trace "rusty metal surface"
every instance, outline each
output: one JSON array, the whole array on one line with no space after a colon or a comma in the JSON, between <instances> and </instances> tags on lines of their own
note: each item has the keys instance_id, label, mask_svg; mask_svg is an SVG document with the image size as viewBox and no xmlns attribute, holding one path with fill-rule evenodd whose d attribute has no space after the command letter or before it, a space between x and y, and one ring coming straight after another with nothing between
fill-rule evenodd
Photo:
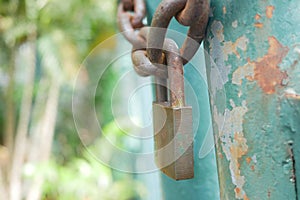
<instances>
[{"instance_id":1,"label":"rusty metal surface","mask_svg":"<svg viewBox=\"0 0 300 200\"><path fill-rule=\"evenodd\" d=\"M209 0L175 0L177 1L163 0L159 5L154 14L151 25L152 27L167 28L172 18L176 16L184 23L182 25L189 24L190 28L188 34L188 36L183 45L180 51L182 56L184 59L184 64L186 64L194 55L198 49L204 37L209 13ZM162 59L162 48L166 33L166 29L158 30L160 29L151 29L149 33L148 46L152 47L147 50L150 61L156 63L160 63ZM191 19L193 18L193 20L187 23L184 17ZM197 40L197 43L192 42ZM180 12L183 11L183 13Z\"/></svg>"},{"instance_id":2,"label":"rusty metal surface","mask_svg":"<svg viewBox=\"0 0 300 200\"><path fill-rule=\"evenodd\" d=\"M185 106L184 85L183 70L183 64L176 42L170 39L165 39L163 47L163 51L165 58L163 62L168 70L168 77L169 83L168 87L170 96L167 102L158 99L153 104L153 121L156 156L156 161L157 165L162 171L164 173L175 180L182 180L189 179L194 177L194 163L193 144L192 107L188 106ZM162 95L157 91L157 96Z\"/></svg>"},{"instance_id":3,"label":"rusty metal surface","mask_svg":"<svg viewBox=\"0 0 300 200\"><path fill-rule=\"evenodd\" d=\"M128 11L133 9L133 0L121 0L121 1L123 4L124 10Z\"/></svg>"},{"instance_id":4,"label":"rusty metal surface","mask_svg":"<svg viewBox=\"0 0 300 200\"><path fill-rule=\"evenodd\" d=\"M193 117L197 118L194 119L193 126L196 124L198 118L196 113L199 113L201 126L197 128L193 128L194 132L194 178L183 181L175 181L161 173L161 181L160 186L162 189L162 197L157 199L166 199L179 200L183 199L196 200L219 200L219 191L215 158L215 154L214 151L210 151L206 157L198 157L199 152L205 142L205 137L211 122L208 99L208 94L205 79L202 79L193 66L201 67L201 73L205 77L205 72L201 66L205 66L200 52L198 52L200 56L194 59L192 63L188 63L185 65L184 72L185 80L191 83L198 100L194 102L190 100L193 98L187 89L186 94L186 101L194 107L193 112ZM161 1L159 0L148 0L147 3L148 16L147 17L150 22L153 14ZM169 29L177 31L183 34L186 34L186 29L177 22L175 18L173 18L169 27ZM176 42L181 43L181 39L175 38ZM207 135L211 136L212 132L209 132ZM198 105L200 109L196 109ZM197 64L194 63L196 60Z\"/></svg>"},{"instance_id":5,"label":"rusty metal surface","mask_svg":"<svg viewBox=\"0 0 300 200\"><path fill-rule=\"evenodd\" d=\"M192 116L192 107L188 106L185 106L184 86L183 77L183 65L178 48L175 42L170 39L166 39L164 43L164 53L168 70L170 97L168 102L164 102L158 101L153 103L153 120L156 155L156 161L157 165L162 171L164 173L175 180L182 180L189 179L194 177L194 166L193 143Z\"/></svg>"},{"instance_id":6,"label":"rusty metal surface","mask_svg":"<svg viewBox=\"0 0 300 200\"><path fill-rule=\"evenodd\" d=\"M153 110L154 128L155 136L154 134L155 143L156 155L155 153L157 167L161 168L162 172L171 178L175 180L183 180L190 179L194 177L194 166L193 143L192 116L192 108L187 106L179 108L174 108L170 107L170 104L162 103L153 103Z\"/></svg>"},{"instance_id":7,"label":"rusty metal surface","mask_svg":"<svg viewBox=\"0 0 300 200\"><path fill-rule=\"evenodd\" d=\"M221 193L219 197L223 200L241 199L246 200L266 199L279 200L283 199L296 200L298 196L299 162L299 136L300 132L299 121L299 105L296 100L300 92L300 68L299 63L300 53L299 46L300 40L299 13L300 5L298 0L282 1L235 1L231 0L223 2L212 0L212 17L209 24L205 47L209 54L207 67L215 135L217 146L217 156L220 187ZM225 95L226 103L222 104ZM225 94L221 95L224 90Z\"/></svg>"},{"instance_id":8,"label":"rusty metal surface","mask_svg":"<svg viewBox=\"0 0 300 200\"><path fill-rule=\"evenodd\" d=\"M139 11L138 14L133 14L125 9L123 3L121 2L118 7L118 12L117 16L118 20L118 26L120 30L124 36L135 48L140 49L145 47L146 46L146 42L144 38L139 35L137 31L136 33L136 29L135 25L141 23L142 23L142 21L141 17L143 16L144 19L145 15L145 12L142 16ZM134 25L132 19L134 19ZM139 17L134 17L134 16L138 16Z\"/></svg>"},{"instance_id":9,"label":"rusty metal surface","mask_svg":"<svg viewBox=\"0 0 300 200\"><path fill-rule=\"evenodd\" d=\"M164 65L165 69L162 68L164 67L157 67L157 65L152 64L146 55L146 54L145 50L137 50L132 52L132 60L134 68L137 74L141 76L148 76L152 75L158 77L158 78L167 79L168 77L168 73L166 68Z\"/></svg>"},{"instance_id":10,"label":"rusty metal surface","mask_svg":"<svg viewBox=\"0 0 300 200\"><path fill-rule=\"evenodd\" d=\"M183 64L178 47L174 40L168 39L166 39L164 45L164 49L166 57L167 63L168 73L169 79L170 101L171 107L181 107L185 105L184 85L183 68Z\"/></svg>"}]
</instances>

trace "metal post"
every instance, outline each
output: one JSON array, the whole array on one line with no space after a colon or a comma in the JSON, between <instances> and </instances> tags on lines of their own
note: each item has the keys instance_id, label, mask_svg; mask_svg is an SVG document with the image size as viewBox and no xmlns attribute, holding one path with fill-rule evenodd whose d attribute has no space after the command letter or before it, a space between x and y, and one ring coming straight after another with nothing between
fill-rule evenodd
<instances>
[{"instance_id":1,"label":"metal post","mask_svg":"<svg viewBox=\"0 0 300 200\"><path fill-rule=\"evenodd\" d=\"M299 63L300 53L300 4L299 0L280 1L270 0L238 1L230 0L224 1L212 0L211 7L211 13L212 17L208 26L205 47L209 54L206 58L207 66L208 80L211 92L210 97L216 142L216 146L221 200L241 199L245 200L264 199L280 200L287 199L297 199L297 190L299 193L300 171L300 116L299 112L300 92L300 67ZM225 96L225 103L222 101Z\"/></svg>"}]
</instances>

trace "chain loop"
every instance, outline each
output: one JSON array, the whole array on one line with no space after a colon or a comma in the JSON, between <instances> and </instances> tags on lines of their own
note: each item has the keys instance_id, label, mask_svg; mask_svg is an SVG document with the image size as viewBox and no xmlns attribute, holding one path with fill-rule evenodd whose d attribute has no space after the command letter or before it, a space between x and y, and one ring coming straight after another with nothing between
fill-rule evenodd
<instances>
[{"instance_id":1,"label":"chain loop","mask_svg":"<svg viewBox=\"0 0 300 200\"><path fill-rule=\"evenodd\" d=\"M167 78L167 70L165 65L162 64L166 62L165 53L167 53L163 50L167 28L171 20L174 16L180 24L190 27L183 45L180 49L180 54L184 65L195 55L205 35L206 27L208 21L209 11L209 4L210 0L163 0L157 8L152 21L151 27L157 27L153 28L144 27L142 22L146 12L144 0L121 0L121 1L118 7L118 25L124 36L133 45L132 54L132 59L135 71L142 76L147 76L152 75L162 79Z\"/></svg>"},{"instance_id":2,"label":"chain loop","mask_svg":"<svg viewBox=\"0 0 300 200\"><path fill-rule=\"evenodd\" d=\"M118 12L117 16L118 18L118 26L120 30L124 36L134 47L138 49L146 47L146 43L145 39L141 37L136 33L135 29L140 28L144 26L142 22L144 17L145 17L145 4L143 0L133 0L135 1L122 0L119 5L118 8ZM129 8L131 8L131 10L125 10ZM130 7L130 3L132 4Z\"/></svg>"},{"instance_id":3,"label":"chain loop","mask_svg":"<svg viewBox=\"0 0 300 200\"><path fill-rule=\"evenodd\" d=\"M125 11L131 11L133 8L133 1L131 0L122 0L123 6Z\"/></svg>"},{"instance_id":4,"label":"chain loop","mask_svg":"<svg viewBox=\"0 0 300 200\"><path fill-rule=\"evenodd\" d=\"M162 79L167 79L167 69L162 67L158 68L157 65L153 65L148 58L146 54L147 39L149 28L147 27L143 27L137 31L137 27L141 27L136 25L143 22L142 21L145 16L145 4L143 0L136 0L132 1L126 0L122 0L118 7L118 25L120 30L124 36L133 46L132 51L132 55L131 55L134 68L137 74L141 76L148 76L152 75Z\"/></svg>"},{"instance_id":5,"label":"chain loop","mask_svg":"<svg viewBox=\"0 0 300 200\"><path fill-rule=\"evenodd\" d=\"M149 35L148 42L147 46L150 46L154 48L148 48L147 51L150 60L154 63L160 63L162 58L162 50L163 42L165 38L167 30L166 29L171 21L172 17L177 16L176 17L182 25L190 26L187 37L183 45L180 50L184 63L185 64L192 58L198 49L205 35L206 28L208 20L209 12L209 0L163 0L158 7L153 17L151 26L156 27L165 28L161 30L155 29L150 30Z\"/></svg>"},{"instance_id":6,"label":"chain loop","mask_svg":"<svg viewBox=\"0 0 300 200\"><path fill-rule=\"evenodd\" d=\"M168 76L166 67L157 63L155 65L151 63L149 59L147 56L146 46L149 30L152 28L148 27L144 27L138 31L138 37L143 38L145 42L139 46L142 48L138 48L135 46L133 46L132 53L132 61L134 65L134 68L137 73L142 76L147 76L152 75L161 78L167 79Z\"/></svg>"}]
</instances>

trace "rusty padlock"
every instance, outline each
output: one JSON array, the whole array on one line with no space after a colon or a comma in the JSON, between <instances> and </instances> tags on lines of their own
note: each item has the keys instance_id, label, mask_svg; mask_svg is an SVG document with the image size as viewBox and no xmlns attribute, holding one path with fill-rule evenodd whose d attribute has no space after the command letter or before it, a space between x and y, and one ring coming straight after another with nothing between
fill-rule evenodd
<instances>
[{"instance_id":1,"label":"rusty padlock","mask_svg":"<svg viewBox=\"0 0 300 200\"><path fill-rule=\"evenodd\" d=\"M180 57L179 50L176 44L173 40L165 39L164 49L166 64L168 68L169 100L166 99L167 95L167 90L162 90L163 86L160 86L161 83L156 83L156 88L160 90L156 92L156 100L153 104L153 119L155 147L155 158L156 164L164 174L176 180L190 179L194 177L193 139L192 116L192 107L185 105L184 87L183 68L182 58ZM156 81L162 81L159 77Z\"/></svg>"}]
</instances>

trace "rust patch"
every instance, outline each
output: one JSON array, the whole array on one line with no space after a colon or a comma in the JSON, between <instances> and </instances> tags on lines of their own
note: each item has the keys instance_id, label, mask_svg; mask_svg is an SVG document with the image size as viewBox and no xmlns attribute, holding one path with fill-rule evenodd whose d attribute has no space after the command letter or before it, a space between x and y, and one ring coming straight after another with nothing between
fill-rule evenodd
<instances>
[{"instance_id":1,"label":"rust patch","mask_svg":"<svg viewBox=\"0 0 300 200\"><path fill-rule=\"evenodd\" d=\"M289 50L288 47L285 47L281 44L279 42L274 36L268 38L269 44L270 46L267 54L262 58L260 58L255 62L254 73L255 73L254 78L265 93L270 94L276 93L275 92L276 86L281 85L282 85L282 81L288 77L286 72L282 72L279 67L278 65L282 62L283 59L287 54Z\"/></svg>"},{"instance_id":2,"label":"rust patch","mask_svg":"<svg viewBox=\"0 0 300 200\"><path fill-rule=\"evenodd\" d=\"M239 188L235 188L235 191L238 195L241 191Z\"/></svg>"},{"instance_id":3,"label":"rust patch","mask_svg":"<svg viewBox=\"0 0 300 200\"><path fill-rule=\"evenodd\" d=\"M223 6L223 14L226 14L227 12L227 10L225 6Z\"/></svg>"},{"instance_id":4,"label":"rust patch","mask_svg":"<svg viewBox=\"0 0 300 200\"><path fill-rule=\"evenodd\" d=\"M251 164L249 163L253 160L252 159L251 157L247 157L246 160L247 164Z\"/></svg>"},{"instance_id":5,"label":"rust patch","mask_svg":"<svg viewBox=\"0 0 300 200\"><path fill-rule=\"evenodd\" d=\"M222 154L222 153L217 154L219 155L219 158L223 159L224 158Z\"/></svg>"},{"instance_id":6,"label":"rust patch","mask_svg":"<svg viewBox=\"0 0 300 200\"><path fill-rule=\"evenodd\" d=\"M269 6L267 6L266 10L266 14L267 18L271 19L273 16L273 12L275 9L275 7L271 5Z\"/></svg>"},{"instance_id":7,"label":"rust patch","mask_svg":"<svg viewBox=\"0 0 300 200\"><path fill-rule=\"evenodd\" d=\"M258 20L262 17L260 16L262 15L256 14L254 18L256 19L254 20Z\"/></svg>"},{"instance_id":8,"label":"rust patch","mask_svg":"<svg viewBox=\"0 0 300 200\"><path fill-rule=\"evenodd\" d=\"M263 26L263 23L258 22L253 25L257 28L263 28L264 24Z\"/></svg>"},{"instance_id":9,"label":"rust patch","mask_svg":"<svg viewBox=\"0 0 300 200\"><path fill-rule=\"evenodd\" d=\"M235 142L231 145L230 150L230 152L232 157L231 164L230 162L232 173L234 174L233 177L235 177L237 180L238 183L240 181L244 183L242 184L237 184L235 190L236 194L236 198L241 199L242 199L245 194L245 192L242 188L245 182L244 177L241 176L241 173L239 159L247 153L248 147L246 144L246 139L245 139L243 134L239 133L235 133L234 136L234 140Z\"/></svg>"},{"instance_id":10,"label":"rust patch","mask_svg":"<svg viewBox=\"0 0 300 200\"><path fill-rule=\"evenodd\" d=\"M267 94L272 94L276 92L276 87L280 86L284 86L284 80L288 78L288 76L286 72L280 70L279 65L287 54L289 49L281 44L279 42L274 36L268 38L269 44L269 48L267 54L260 58L255 61L250 61L250 59L247 60L247 64L238 68L233 74L232 82L235 84L240 85L242 84L242 81L245 77L249 81L256 81L263 91ZM291 96L295 97L294 95Z\"/></svg>"},{"instance_id":11,"label":"rust patch","mask_svg":"<svg viewBox=\"0 0 300 200\"><path fill-rule=\"evenodd\" d=\"M252 172L253 171L255 171L255 166L253 164L251 167Z\"/></svg>"},{"instance_id":12,"label":"rust patch","mask_svg":"<svg viewBox=\"0 0 300 200\"><path fill-rule=\"evenodd\" d=\"M246 200L250 200L249 199L246 194L242 195L240 194L242 193L241 189L237 188L235 188L235 193L239 195L239 196L243 196L244 197L240 199Z\"/></svg>"}]
</instances>

